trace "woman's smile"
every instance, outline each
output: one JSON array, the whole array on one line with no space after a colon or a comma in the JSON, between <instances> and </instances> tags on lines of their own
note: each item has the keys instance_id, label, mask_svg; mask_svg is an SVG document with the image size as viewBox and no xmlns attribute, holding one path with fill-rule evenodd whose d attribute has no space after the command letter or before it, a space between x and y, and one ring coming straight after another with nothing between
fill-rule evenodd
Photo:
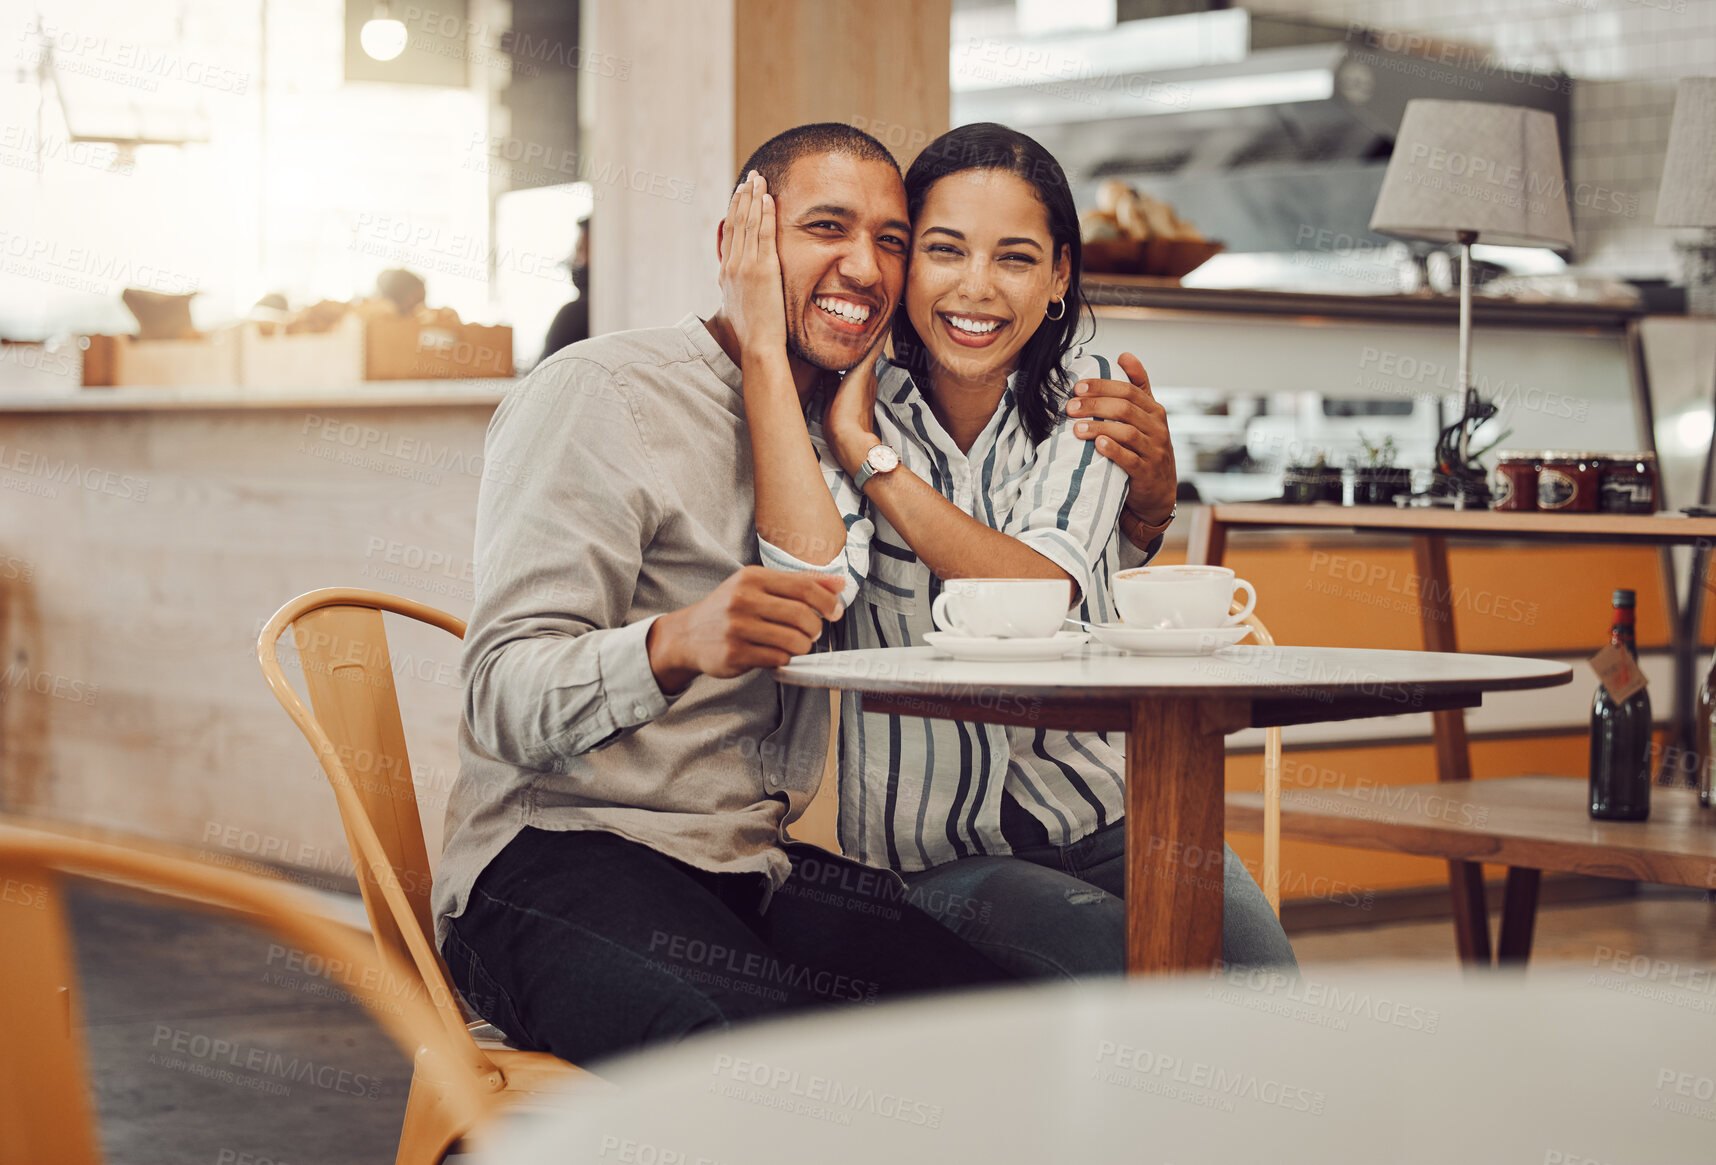
<instances>
[{"instance_id":1,"label":"woman's smile","mask_svg":"<svg viewBox=\"0 0 1716 1165\"><path fill-rule=\"evenodd\" d=\"M938 317L947 336L954 342L963 346L975 348L987 347L999 340L1009 321L991 315L972 313L938 312Z\"/></svg>"}]
</instances>

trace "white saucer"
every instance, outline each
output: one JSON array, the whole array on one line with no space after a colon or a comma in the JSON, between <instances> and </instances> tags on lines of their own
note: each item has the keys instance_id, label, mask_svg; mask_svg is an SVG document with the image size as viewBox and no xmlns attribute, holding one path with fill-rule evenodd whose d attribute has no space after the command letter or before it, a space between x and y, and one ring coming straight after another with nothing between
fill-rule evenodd
<instances>
[{"instance_id":1,"label":"white saucer","mask_svg":"<svg viewBox=\"0 0 1716 1165\"><path fill-rule=\"evenodd\" d=\"M1087 641L1089 636L1085 632L1063 631L1047 638L1010 638L965 636L942 631L924 633L924 643L959 660L982 662L1020 662L1058 659L1078 651Z\"/></svg>"},{"instance_id":2,"label":"white saucer","mask_svg":"<svg viewBox=\"0 0 1716 1165\"><path fill-rule=\"evenodd\" d=\"M1213 628L1166 629L1127 628L1124 624L1091 624L1092 634L1104 644L1130 654L1173 656L1188 656L1205 655L1236 644L1251 632L1247 625Z\"/></svg>"}]
</instances>

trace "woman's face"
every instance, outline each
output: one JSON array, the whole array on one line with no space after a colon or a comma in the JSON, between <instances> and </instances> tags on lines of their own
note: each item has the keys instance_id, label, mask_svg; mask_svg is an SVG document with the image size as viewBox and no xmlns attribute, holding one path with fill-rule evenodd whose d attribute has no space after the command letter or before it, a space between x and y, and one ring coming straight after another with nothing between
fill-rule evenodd
<instances>
[{"instance_id":1,"label":"woman's face","mask_svg":"<svg viewBox=\"0 0 1716 1165\"><path fill-rule=\"evenodd\" d=\"M1046 209L1028 182L1005 170L969 170L943 177L930 188L914 224L912 253L905 295L908 317L929 351L932 373L942 368L965 380L1011 374L1023 346L1044 322L1052 301L1065 296L1070 274L1070 247L1055 255Z\"/></svg>"}]
</instances>

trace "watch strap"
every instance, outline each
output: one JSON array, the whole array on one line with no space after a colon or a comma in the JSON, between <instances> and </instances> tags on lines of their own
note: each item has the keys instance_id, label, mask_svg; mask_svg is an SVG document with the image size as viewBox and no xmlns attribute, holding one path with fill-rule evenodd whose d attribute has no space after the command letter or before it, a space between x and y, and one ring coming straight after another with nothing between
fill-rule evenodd
<instances>
[{"instance_id":1,"label":"watch strap","mask_svg":"<svg viewBox=\"0 0 1716 1165\"><path fill-rule=\"evenodd\" d=\"M887 449L895 455L895 462L893 466L889 466L888 471L898 467L900 462L897 452L885 443L877 443L870 451L854 475L855 488L861 493L869 479L879 472L871 463L870 459L877 449Z\"/></svg>"},{"instance_id":2,"label":"watch strap","mask_svg":"<svg viewBox=\"0 0 1716 1165\"><path fill-rule=\"evenodd\" d=\"M1172 524L1177 516L1177 499L1167 518L1158 525L1153 526L1144 523L1139 519L1133 518L1139 532L1148 534L1153 539L1162 535Z\"/></svg>"}]
</instances>

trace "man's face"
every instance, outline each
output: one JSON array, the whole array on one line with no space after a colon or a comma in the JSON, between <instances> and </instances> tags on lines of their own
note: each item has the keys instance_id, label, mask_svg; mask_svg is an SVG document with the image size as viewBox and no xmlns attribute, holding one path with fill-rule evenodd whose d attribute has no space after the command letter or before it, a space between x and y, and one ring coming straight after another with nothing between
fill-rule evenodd
<instances>
[{"instance_id":1,"label":"man's face","mask_svg":"<svg viewBox=\"0 0 1716 1165\"><path fill-rule=\"evenodd\" d=\"M803 156L790 167L781 189L772 191L776 204L779 258L782 270L790 354L816 367L836 371L849 368L862 357L891 318L903 291L910 234L903 183L892 165L829 153Z\"/></svg>"}]
</instances>

